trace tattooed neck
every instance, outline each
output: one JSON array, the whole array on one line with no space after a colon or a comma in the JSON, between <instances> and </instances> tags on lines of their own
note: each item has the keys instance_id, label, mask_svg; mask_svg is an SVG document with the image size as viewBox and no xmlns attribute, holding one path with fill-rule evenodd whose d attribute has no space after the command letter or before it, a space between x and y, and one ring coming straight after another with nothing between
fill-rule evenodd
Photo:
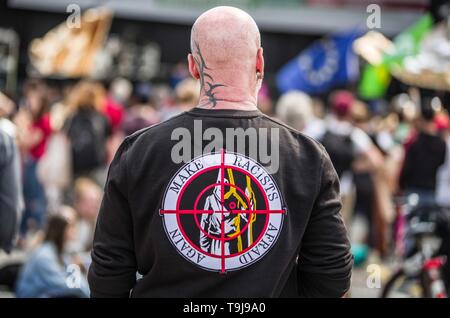
<instances>
[{"instance_id":1,"label":"tattooed neck","mask_svg":"<svg viewBox=\"0 0 450 318\"><path fill-rule=\"evenodd\" d=\"M215 89L219 87L225 87L226 85L218 83L214 83L214 79L208 72L208 70L212 70L207 66L203 57L199 46L197 42L194 42L196 51L193 55L196 63L199 70L200 81L201 91L203 92L207 99L203 104L199 105L199 107L203 107L210 106L213 108L218 104L216 103L224 99L217 99Z\"/></svg>"}]
</instances>

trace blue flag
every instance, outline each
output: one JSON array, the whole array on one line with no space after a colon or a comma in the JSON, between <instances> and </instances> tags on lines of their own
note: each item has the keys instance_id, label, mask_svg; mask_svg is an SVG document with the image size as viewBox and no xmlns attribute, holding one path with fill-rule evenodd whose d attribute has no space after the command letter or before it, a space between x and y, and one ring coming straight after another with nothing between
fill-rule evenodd
<instances>
[{"instance_id":1,"label":"blue flag","mask_svg":"<svg viewBox=\"0 0 450 318\"><path fill-rule=\"evenodd\" d=\"M315 42L294 59L289 62L278 72L276 80L278 88L281 93L291 90L300 90L309 94L319 94L328 91L337 85L342 84L356 80L359 73L358 66L358 59L352 48L353 41L359 37L363 33L353 31L348 33L335 34Z\"/></svg>"}]
</instances>

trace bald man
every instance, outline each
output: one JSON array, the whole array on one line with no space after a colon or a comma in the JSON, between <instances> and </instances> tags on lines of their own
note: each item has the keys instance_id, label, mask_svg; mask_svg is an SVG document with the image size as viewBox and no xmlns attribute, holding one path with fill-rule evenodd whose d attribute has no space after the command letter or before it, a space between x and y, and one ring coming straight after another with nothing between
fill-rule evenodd
<instances>
[{"instance_id":1,"label":"bald man","mask_svg":"<svg viewBox=\"0 0 450 318\"><path fill-rule=\"evenodd\" d=\"M94 240L89 279L92 296L99 297L341 297L349 288L352 264L349 241L340 213L339 185L337 176L324 149L320 144L289 127L262 114L257 107L257 96L264 74L264 60L259 31L255 21L244 11L230 7L216 7L202 14L193 24L191 38L191 52L188 56L190 74L200 82L201 96L197 107L159 124L140 131L126 138L111 164Z\"/></svg>"}]
</instances>

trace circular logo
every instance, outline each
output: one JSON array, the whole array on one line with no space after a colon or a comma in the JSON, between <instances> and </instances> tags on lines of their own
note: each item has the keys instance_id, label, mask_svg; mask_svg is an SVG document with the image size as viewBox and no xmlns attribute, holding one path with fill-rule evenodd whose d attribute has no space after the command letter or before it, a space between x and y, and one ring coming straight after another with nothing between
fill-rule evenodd
<instances>
[{"instance_id":1,"label":"circular logo","mask_svg":"<svg viewBox=\"0 0 450 318\"><path fill-rule=\"evenodd\" d=\"M204 269L223 273L248 266L264 257L275 243L281 230L286 210L283 205L281 194L274 180L260 164L254 160L239 154L222 151L221 153L207 154L194 159L181 168L172 179L167 187L160 212L167 235L172 244L183 257Z\"/></svg>"}]
</instances>

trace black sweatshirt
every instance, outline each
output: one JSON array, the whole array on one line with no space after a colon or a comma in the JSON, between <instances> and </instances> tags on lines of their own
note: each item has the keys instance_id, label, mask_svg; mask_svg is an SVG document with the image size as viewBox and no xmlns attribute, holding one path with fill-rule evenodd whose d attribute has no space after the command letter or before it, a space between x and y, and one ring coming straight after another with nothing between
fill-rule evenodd
<instances>
[{"instance_id":1,"label":"black sweatshirt","mask_svg":"<svg viewBox=\"0 0 450 318\"><path fill-rule=\"evenodd\" d=\"M257 111L209 110L195 108L165 122L140 131L126 138L111 164L95 234L89 278L92 297L292 297L340 297L349 289L353 261L345 227L340 212L341 208L338 177L323 147L317 142ZM257 140L248 137L244 150L238 147L239 139L232 147L225 142L222 149L208 149L212 131L230 135L230 128L240 128L246 130L250 127L258 129ZM271 171L260 142L274 142L273 130L279 133L279 169ZM181 126L192 135L191 153L184 162L174 163L172 153L190 154L188 149L182 152L178 146L183 134L172 133ZM258 154L253 156L250 147L258 144ZM269 144L269 151L275 151L276 144ZM204 138L199 140L200 132L205 132ZM203 149L200 154L192 149Z\"/></svg>"}]
</instances>

